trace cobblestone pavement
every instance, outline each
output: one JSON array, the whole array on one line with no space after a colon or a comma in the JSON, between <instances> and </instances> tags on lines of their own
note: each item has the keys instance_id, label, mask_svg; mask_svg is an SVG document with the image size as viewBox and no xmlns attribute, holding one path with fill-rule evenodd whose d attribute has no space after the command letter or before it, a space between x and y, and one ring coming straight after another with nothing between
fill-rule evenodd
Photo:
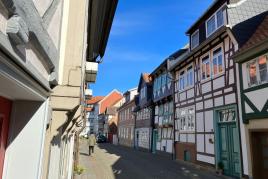
<instances>
[{"instance_id":1,"label":"cobblestone pavement","mask_svg":"<svg viewBox=\"0 0 268 179\"><path fill-rule=\"evenodd\" d=\"M226 178L221 176L219 176L209 171L203 169L203 170L197 168L184 162L174 161L167 157L149 153L147 152L136 151L136 150L130 148L119 146L115 146L111 144L98 144L95 148L94 154L92 156L88 156L88 147L83 139L80 144L80 165L86 168L86 171L75 179L142 179L196 179L202 178L203 179Z\"/></svg>"}]
</instances>

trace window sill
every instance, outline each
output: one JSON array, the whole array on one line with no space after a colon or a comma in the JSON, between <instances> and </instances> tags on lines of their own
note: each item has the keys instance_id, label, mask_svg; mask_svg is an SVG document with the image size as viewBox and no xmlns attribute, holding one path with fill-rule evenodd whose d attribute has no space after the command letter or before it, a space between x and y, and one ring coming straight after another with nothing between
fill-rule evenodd
<instances>
[{"instance_id":1,"label":"window sill","mask_svg":"<svg viewBox=\"0 0 268 179\"><path fill-rule=\"evenodd\" d=\"M192 134L196 133L194 132L196 131L183 130L176 130L183 133Z\"/></svg>"},{"instance_id":2,"label":"window sill","mask_svg":"<svg viewBox=\"0 0 268 179\"><path fill-rule=\"evenodd\" d=\"M190 85L192 86L189 86L182 90L181 90L176 91L180 93L183 92L184 92L194 87L194 85Z\"/></svg>"},{"instance_id":3,"label":"window sill","mask_svg":"<svg viewBox=\"0 0 268 179\"><path fill-rule=\"evenodd\" d=\"M216 78L225 74L225 71L222 71L222 72L215 75L213 73L212 79Z\"/></svg>"},{"instance_id":4,"label":"window sill","mask_svg":"<svg viewBox=\"0 0 268 179\"><path fill-rule=\"evenodd\" d=\"M209 78L203 79L201 79L200 83L202 84L207 82L213 79L210 77Z\"/></svg>"}]
</instances>

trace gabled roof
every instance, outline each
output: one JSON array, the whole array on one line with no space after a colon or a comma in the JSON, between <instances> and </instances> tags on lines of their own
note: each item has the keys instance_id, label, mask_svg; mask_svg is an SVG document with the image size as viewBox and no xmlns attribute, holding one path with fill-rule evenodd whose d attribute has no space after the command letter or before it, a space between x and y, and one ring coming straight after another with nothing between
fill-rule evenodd
<instances>
[{"instance_id":1,"label":"gabled roof","mask_svg":"<svg viewBox=\"0 0 268 179\"><path fill-rule=\"evenodd\" d=\"M249 38L247 40L239 50L239 51L243 51L265 40L268 38L268 12L261 14L252 18L247 21L250 21L246 24L251 27L255 29L250 32L254 32L249 34L248 35Z\"/></svg>"},{"instance_id":2,"label":"gabled roof","mask_svg":"<svg viewBox=\"0 0 268 179\"><path fill-rule=\"evenodd\" d=\"M95 104L102 100L103 98L104 100L104 96L97 96L93 97L91 99L87 100L86 99L86 104Z\"/></svg>"},{"instance_id":3,"label":"gabled roof","mask_svg":"<svg viewBox=\"0 0 268 179\"><path fill-rule=\"evenodd\" d=\"M141 87L142 81L143 81L147 84L151 82L150 74L148 73L142 73L140 77L138 88L138 92L139 92Z\"/></svg>"},{"instance_id":4,"label":"gabled roof","mask_svg":"<svg viewBox=\"0 0 268 179\"><path fill-rule=\"evenodd\" d=\"M125 93L124 91L124 95L126 95L132 92L133 91L137 90L137 87L133 87L135 88L128 89Z\"/></svg>"},{"instance_id":5,"label":"gabled roof","mask_svg":"<svg viewBox=\"0 0 268 179\"><path fill-rule=\"evenodd\" d=\"M267 44L268 40L268 11L264 13L263 13L248 20L247 24L252 26L254 27L250 27L255 29L256 30L252 30L251 33L248 38L238 51L237 51L233 57L235 58L240 55L244 53L246 53L251 49L262 44L266 42ZM267 45L266 44L266 49L268 49Z\"/></svg>"},{"instance_id":6,"label":"gabled roof","mask_svg":"<svg viewBox=\"0 0 268 179\"><path fill-rule=\"evenodd\" d=\"M161 70L161 69L166 68L167 68L167 63L168 59L166 59L153 71L150 75L151 78L153 76Z\"/></svg>"},{"instance_id":7,"label":"gabled roof","mask_svg":"<svg viewBox=\"0 0 268 179\"><path fill-rule=\"evenodd\" d=\"M123 95L122 97L122 93L118 92L120 91L114 90L111 92L100 101L100 103L99 114L104 113L107 107L109 107L115 104L116 103L121 99L122 99Z\"/></svg>"},{"instance_id":8,"label":"gabled roof","mask_svg":"<svg viewBox=\"0 0 268 179\"><path fill-rule=\"evenodd\" d=\"M218 6L219 6L225 2L227 1L225 0L214 0L214 1L206 10L188 29L186 32L186 34L190 34L194 29L198 27L199 23L203 21L209 17L212 12L214 12L214 8Z\"/></svg>"}]
</instances>

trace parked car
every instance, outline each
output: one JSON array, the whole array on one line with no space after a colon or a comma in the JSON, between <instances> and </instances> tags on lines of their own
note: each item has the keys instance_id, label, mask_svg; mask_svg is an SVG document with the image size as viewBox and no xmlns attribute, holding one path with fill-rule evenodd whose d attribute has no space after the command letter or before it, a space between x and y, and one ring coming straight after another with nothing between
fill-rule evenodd
<instances>
[{"instance_id":1,"label":"parked car","mask_svg":"<svg viewBox=\"0 0 268 179\"><path fill-rule=\"evenodd\" d=\"M97 143L103 143L107 142L107 138L103 135L98 135L97 138Z\"/></svg>"}]
</instances>

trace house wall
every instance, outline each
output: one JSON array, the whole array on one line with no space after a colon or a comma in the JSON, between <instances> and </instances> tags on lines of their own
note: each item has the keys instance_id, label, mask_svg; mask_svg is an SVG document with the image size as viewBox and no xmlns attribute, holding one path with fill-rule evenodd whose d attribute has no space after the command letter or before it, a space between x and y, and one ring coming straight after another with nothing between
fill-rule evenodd
<instances>
[{"instance_id":1,"label":"house wall","mask_svg":"<svg viewBox=\"0 0 268 179\"><path fill-rule=\"evenodd\" d=\"M220 37L224 37L212 46L198 55L192 60L186 61L176 72L176 77L178 77L181 70L191 64L194 66L194 86L179 92L178 82L176 83L175 92L175 99L176 113L185 108L193 107L195 114L194 116L195 120L195 130L190 132L179 131L179 127L176 127L175 136L175 140L178 144L176 148L184 144L185 148L191 144L197 146L194 151L192 146L190 150L193 159L197 161L214 165L216 164L215 157L215 136L214 121L216 120L214 117L214 109L226 105L237 104L235 69L234 63L230 56L235 52L235 46L230 37L225 34ZM224 72L206 80L201 80L201 72L200 65L202 57L209 55L211 60L213 51L220 47L222 48L224 59ZM211 141L212 138L213 144Z\"/></svg>"},{"instance_id":2,"label":"house wall","mask_svg":"<svg viewBox=\"0 0 268 179\"><path fill-rule=\"evenodd\" d=\"M145 127L141 128L136 128L135 131L135 147L139 149L142 149L151 150L151 144L152 128L150 127ZM138 134L138 138L137 136Z\"/></svg>"},{"instance_id":3,"label":"house wall","mask_svg":"<svg viewBox=\"0 0 268 179\"><path fill-rule=\"evenodd\" d=\"M248 177L253 177L253 171L254 163L253 165L252 138L252 132L259 132L264 131L268 129L267 123L268 115L268 111L265 112L265 104L267 103L268 97L262 94L268 94L268 89L267 84L257 85L259 86L253 86L251 89L248 84L248 75L247 70L248 72L247 65L248 61L241 64L236 64L238 70L236 75L238 83L237 87L239 103L240 119L240 129L241 143L246 145L241 146L242 150L243 162L243 174L250 176ZM244 99L248 98L249 102ZM251 102L251 105L248 103ZM250 58L253 59L255 58Z\"/></svg>"},{"instance_id":4,"label":"house wall","mask_svg":"<svg viewBox=\"0 0 268 179\"><path fill-rule=\"evenodd\" d=\"M157 130L158 134L158 138L156 144L156 150L161 151L167 152L169 153L173 153L174 149L173 150L174 136L174 132L173 127L174 123L173 108L174 108L173 103L172 101L167 101L161 104L157 104L155 105L154 116L154 121L155 129ZM159 114L159 109L161 105L163 108L163 113L161 114ZM168 106L168 110L166 111L164 106Z\"/></svg>"},{"instance_id":5,"label":"house wall","mask_svg":"<svg viewBox=\"0 0 268 179\"><path fill-rule=\"evenodd\" d=\"M59 35L53 42L56 47L60 49L60 68L58 68L60 79L60 84L53 89L53 92L50 98L50 105L52 109L52 119L47 130L45 147L45 157L43 161L43 173L42 178L63 178L67 177L69 171L67 171L68 167L67 163L73 161L73 156L67 160L67 155L72 149L70 148L71 142L71 134L66 132L72 127L68 122L82 118L81 107L81 99L82 91L80 87L84 85L82 75L84 67L85 55L85 45L87 21L87 1L82 0L76 1L64 0L66 1L60 1L54 0L50 9L54 14L48 14L46 17L47 23L45 22L49 32L54 35L59 34ZM61 35L55 26L50 25L49 21L53 22L56 21L61 23L62 28L60 29ZM60 14L64 16L61 22L59 20Z\"/></svg>"},{"instance_id":6,"label":"house wall","mask_svg":"<svg viewBox=\"0 0 268 179\"><path fill-rule=\"evenodd\" d=\"M119 144L124 146L133 147L134 145L134 133L135 119L132 111L134 110L135 104L134 100L133 100L127 104L125 104L118 109L118 136Z\"/></svg>"}]
</instances>

